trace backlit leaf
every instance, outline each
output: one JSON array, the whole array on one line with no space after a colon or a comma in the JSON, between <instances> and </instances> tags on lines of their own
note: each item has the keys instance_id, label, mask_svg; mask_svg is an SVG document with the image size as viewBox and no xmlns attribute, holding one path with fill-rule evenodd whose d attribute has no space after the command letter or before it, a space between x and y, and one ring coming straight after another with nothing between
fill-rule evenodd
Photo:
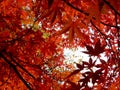
<instances>
[{"instance_id":1,"label":"backlit leaf","mask_svg":"<svg viewBox=\"0 0 120 90\"><path fill-rule=\"evenodd\" d=\"M73 28L70 28L69 31L69 41L72 42L74 38L74 32Z\"/></svg>"}]
</instances>

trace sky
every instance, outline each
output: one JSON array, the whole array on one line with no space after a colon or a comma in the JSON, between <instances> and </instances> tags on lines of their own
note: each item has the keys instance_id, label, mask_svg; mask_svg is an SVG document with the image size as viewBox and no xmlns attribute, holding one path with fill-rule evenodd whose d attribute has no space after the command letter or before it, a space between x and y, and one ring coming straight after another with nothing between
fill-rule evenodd
<instances>
[{"instance_id":1,"label":"sky","mask_svg":"<svg viewBox=\"0 0 120 90\"><path fill-rule=\"evenodd\" d=\"M81 63L81 61L87 61L89 58L90 57L86 54L85 54L81 52L87 50L84 48L78 47L76 48L71 48L73 49L65 48L64 51L65 61L67 64L76 62L77 63Z\"/></svg>"}]
</instances>

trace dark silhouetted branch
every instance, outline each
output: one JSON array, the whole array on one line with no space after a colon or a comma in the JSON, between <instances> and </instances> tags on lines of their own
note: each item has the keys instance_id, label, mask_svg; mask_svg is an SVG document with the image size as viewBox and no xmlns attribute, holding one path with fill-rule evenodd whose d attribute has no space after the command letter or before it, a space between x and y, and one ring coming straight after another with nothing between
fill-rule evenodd
<instances>
[{"instance_id":1,"label":"dark silhouetted branch","mask_svg":"<svg viewBox=\"0 0 120 90\"><path fill-rule=\"evenodd\" d=\"M12 61L20 68L24 71L30 76L34 79L36 78L27 70L16 61L10 53L9 57L10 56Z\"/></svg>"},{"instance_id":2,"label":"dark silhouetted branch","mask_svg":"<svg viewBox=\"0 0 120 90\"><path fill-rule=\"evenodd\" d=\"M80 12L88 16L89 16L89 13L86 12L74 6L70 3L65 0L63 0L67 5Z\"/></svg>"},{"instance_id":3,"label":"dark silhouetted branch","mask_svg":"<svg viewBox=\"0 0 120 90\"><path fill-rule=\"evenodd\" d=\"M63 0L67 5L76 10L80 12L81 13L86 14L84 15L89 16L89 13L82 10L76 7L70 3L65 0ZM114 10L120 17L120 13L116 10L114 8L108 1L104 0L105 3L110 6L112 10ZM112 27L119 28L120 28L119 26L116 26L104 23L105 22L100 22L101 24ZM92 19L96 20L95 16L94 18L93 16Z\"/></svg>"},{"instance_id":4,"label":"dark silhouetted branch","mask_svg":"<svg viewBox=\"0 0 120 90\"><path fill-rule=\"evenodd\" d=\"M112 45L110 41L110 39L108 39L108 36L101 32L101 30L94 24L92 20L90 20L91 23L100 34L110 43L108 45L110 46L108 47L112 49ZM114 53L115 53L113 50L111 51Z\"/></svg>"},{"instance_id":5,"label":"dark silhouetted branch","mask_svg":"<svg viewBox=\"0 0 120 90\"><path fill-rule=\"evenodd\" d=\"M14 64L12 64L1 52L0 55L4 60L6 62L11 66L17 75L20 79L25 85L29 90L33 90L26 80L24 80L24 79L19 72Z\"/></svg>"},{"instance_id":6,"label":"dark silhouetted branch","mask_svg":"<svg viewBox=\"0 0 120 90\"><path fill-rule=\"evenodd\" d=\"M117 28L119 28L120 30L120 26L118 26L107 24L103 22L101 22L101 24L112 27Z\"/></svg>"},{"instance_id":7,"label":"dark silhouetted branch","mask_svg":"<svg viewBox=\"0 0 120 90\"><path fill-rule=\"evenodd\" d=\"M113 11L114 9L114 12L118 14L120 17L120 13L110 4L107 0L103 0Z\"/></svg>"}]
</instances>

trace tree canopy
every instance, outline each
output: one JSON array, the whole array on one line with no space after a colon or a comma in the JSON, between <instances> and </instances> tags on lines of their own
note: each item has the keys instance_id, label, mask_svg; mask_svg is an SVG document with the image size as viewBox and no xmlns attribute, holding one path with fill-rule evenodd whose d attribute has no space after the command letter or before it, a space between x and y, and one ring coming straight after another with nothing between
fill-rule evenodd
<instances>
[{"instance_id":1,"label":"tree canopy","mask_svg":"<svg viewBox=\"0 0 120 90\"><path fill-rule=\"evenodd\" d=\"M120 90L120 0L0 0L0 90L61 90L92 90ZM64 56L63 54L64 48L73 48L78 46L84 48L87 50L82 52L89 55L89 60L83 61L80 63L75 63L76 67L75 69L72 65L68 65L64 63ZM69 70L65 69L69 66Z\"/></svg>"}]
</instances>

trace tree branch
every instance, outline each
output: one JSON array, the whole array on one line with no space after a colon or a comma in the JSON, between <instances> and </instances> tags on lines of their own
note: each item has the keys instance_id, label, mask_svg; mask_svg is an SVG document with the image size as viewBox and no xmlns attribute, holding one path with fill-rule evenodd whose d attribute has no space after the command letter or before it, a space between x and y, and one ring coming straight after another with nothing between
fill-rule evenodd
<instances>
[{"instance_id":1,"label":"tree branch","mask_svg":"<svg viewBox=\"0 0 120 90\"><path fill-rule=\"evenodd\" d=\"M19 72L14 64L12 64L1 52L0 55L4 60L6 62L11 66L17 75L20 79L25 85L29 90L33 90L26 80L24 80L24 79Z\"/></svg>"},{"instance_id":2,"label":"tree branch","mask_svg":"<svg viewBox=\"0 0 120 90\"><path fill-rule=\"evenodd\" d=\"M103 22L100 22L101 24L112 27L117 28L119 28L120 30L120 26L118 26L107 24Z\"/></svg>"},{"instance_id":3,"label":"tree branch","mask_svg":"<svg viewBox=\"0 0 120 90\"><path fill-rule=\"evenodd\" d=\"M86 15L86 16L90 16L88 15L90 14L74 6L70 3L65 0L63 0L67 5L80 12Z\"/></svg>"},{"instance_id":4,"label":"tree branch","mask_svg":"<svg viewBox=\"0 0 120 90\"><path fill-rule=\"evenodd\" d=\"M91 23L102 36L104 36L104 38L109 42L108 46L109 44L109 48L111 48L112 52L115 53L112 49L112 45L110 41L107 36L103 33L101 31L92 21L91 19L90 21Z\"/></svg>"},{"instance_id":5,"label":"tree branch","mask_svg":"<svg viewBox=\"0 0 120 90\"><path fill-rule=\"evenodd\" d=\"M97 26L91 21L93 20L90 20L91 24L98 30L100 34L106 38L107 38L107 36L99 30Z\"/></svg>"},{"instance_id":6,"label":"tree branch","mask_svg":"<svg viewBox=\"0 0 120 90\"><path fill-rule=\"evenodd\" d=\"M79 12L80 12L86 15L86 16L90 16L88 15L90 14L74 6L70 3L65 0L63 0L67 5L76 10ZM118 11L117 13L117 9L116 11L111 4L105 0L104 0L108 6L109 4L112 10L113 9L119 16L120 14ZM100 22L101 24L112 27L119 28L120 28L119 26L116 26L104 23L105 22ZM95 16L94 18L93 16L92 19L96 20Z\"/></svg>"},{"instance_id":7,"label":"tree branch","mask_svg":"<svg viewBox=\"0 0 120 90\"><path fill-rule=\"evenodd\" d=\"M120 13L110 4L107 0L103 0L113 11L114 9L114 12L118 14L120 17Z\"/></svg>"},{"instance_id":8,"label":"tree branch","mask_svg":"<svg viewBox=\"0 0 120 90\"><path fill-rule=\"evenodd\" d=\"M7 53L9 54L9 56L14 63L20 68L24 71L30 76L34 79L36 78L27 70L16 61L11 53Z\"/></svg>"}]
</instances>

